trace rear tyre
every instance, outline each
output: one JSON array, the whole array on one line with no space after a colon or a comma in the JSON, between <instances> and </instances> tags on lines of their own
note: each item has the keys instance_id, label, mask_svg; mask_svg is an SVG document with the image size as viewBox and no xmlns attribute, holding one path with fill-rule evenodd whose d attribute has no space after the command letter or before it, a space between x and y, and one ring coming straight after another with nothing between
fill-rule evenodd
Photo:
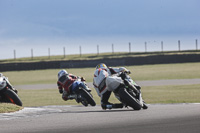
<instances>
[{"instance_id":1,"label":"rear tyre","mask_svg":"<svg viewBox=\"0 0 200 133\"><path fill-rule=\"evenodd\" d=\"M22 106L22 103L20 99L17 94L13 91L9 89L5 91L4 94L7 99L7 102L15 104L19 106Z\"/></svg>"},{"instance_id":2,"label":"rear tyre","mask_svg":"<svg viewBox=\"0 0 200 133\"><path fill-rule=\"evenodd\" d=\"M135 110L140 110L142 107L139 101L129 94L125 88L120 88L118 93L119 93L121 100L129 106L133 108Z\"/></svg>"},{"instance_id":3,"label":"rear tyre","mask_svg":"<svg viewBox=\"0 0 200 133\"><path fill-rule=\"evenodd\" d=\"M80 89L79 92L80 93L82 97L84 97L91 106L95 106L96 104L94 100L95 99L93 99L91 94L88 94L90 93L83 89Z\"/></svg>"}]
</instances>

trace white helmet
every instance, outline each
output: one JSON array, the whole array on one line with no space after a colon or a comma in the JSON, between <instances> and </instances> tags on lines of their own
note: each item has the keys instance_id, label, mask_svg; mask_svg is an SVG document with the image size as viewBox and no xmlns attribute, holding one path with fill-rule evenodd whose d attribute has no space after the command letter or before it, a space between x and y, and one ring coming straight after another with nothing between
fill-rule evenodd
<instances>
[{"instance_id":1,"label":"white helmet","mask_svg":"<svg viewBox=\"0 0 200 133\"><path fill-rule=\"evenodd\" d=\"M7 85L6 82L3 78L4 77L0 77L0 90L4 89L6 86Z\"/></svg>"},{"instance_id":2,"label":"white helmet","mask_svg":"<svg viewBox=\"0 0 200 133\"><path fill-rule=\"evenodd\" d=\"M67 71L63 69L64 70L60 70L58 73L58 78L59 78L64 75L68 74L68 72Z\"/></svg>"},{"instance_id":3,"label":"white helmet","mask_svg":"<svg viewBox=\"0 0 200 133\"><path fill-rule=\"evenodd\" d=\"M96 68L97 69L101 68L102 69L107 69L107 66L103 63L101 63L97 65Z\"/></svg>"}]
</instances>

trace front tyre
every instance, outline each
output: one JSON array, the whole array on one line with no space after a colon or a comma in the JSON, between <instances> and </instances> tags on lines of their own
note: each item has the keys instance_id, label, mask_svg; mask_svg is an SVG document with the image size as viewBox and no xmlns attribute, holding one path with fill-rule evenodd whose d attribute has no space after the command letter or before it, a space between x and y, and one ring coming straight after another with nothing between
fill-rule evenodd
<instances>
[{"instance_id":1,"label":"front tyre","mask_svg":"<svg viewBox=\"0 0 200 133\"><path fill-rule=\"evenodd\" d=\"M17 94L13 91L9 89L4 92L5 97L7 100L7 102L15 104L19 106L22 106L22 103L20 99Z\"/></svg>"},{"instance_id":2,"label":"front tyre","mask_svg":"<svg viewBox=\"0 0 200 133\"><path fill-rule=\"evenodd\" d=\"M90 93L83 89L80 89L79 92L82 97L86 99L88 103L92 106L95 106L96 104L93 98L92 99L92 95Z\"/></svg>"},{"instance_id":3,"label":"front tyre","mask_svg":"<svg viewBox=\"0 0 200 133\"><path fill-rule=\"evenodd\" d=\"M139 101L129 94L125 88L120 88L118 92L121 100L123 100L121 101L127 104L127 105L131 107L135 110L140 110L142 107Z\"/></svg>"}]
</instances>

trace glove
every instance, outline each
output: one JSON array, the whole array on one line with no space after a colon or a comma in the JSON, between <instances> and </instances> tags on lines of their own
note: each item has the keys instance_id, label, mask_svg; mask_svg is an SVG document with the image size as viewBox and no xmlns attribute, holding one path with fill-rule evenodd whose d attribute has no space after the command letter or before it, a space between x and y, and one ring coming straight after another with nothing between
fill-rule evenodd
<instances>
[{"instance_id":1,"label":"glove","mask_svg":"<svg viewBox=\"0 0 200 133\"><path fill-rule=\"evenodd\" d=\"M119 70L121 72L123 72L129 74L131 73L129 70L124 67L120 67Z\"/></svg>"},{"instance_id":2,"label":"glove","mask_svg":"<svg viewBox=\"0 0 200 133\"><path fill-rule=\"evenodd\" d=\"M63 92L63 90L61 89L59 89L59 93L62 94Z\"/></svg>"},{"instance_id":3,"label":"glove","mask_svg":"<svg viewBox=\"0 0 200 133\"><path fill-rule=\"evenodd\" d=\"M9 88L11 88L17 95L18 92L14 87L10 86Z\"/></svg>"},{"instance_id":4,"label":"glove","mask_svg":"<svg viewBox=\"0 0 200 133\"><path fill-rule=\"evenodd\" d=\"M14 87L13 90L17 95L18 93L18 92Z\"/></svg>"},{"instance_id":5,"label":"glove","mask_svg":"<svg viewBox=\"0 0 200 133\"><path fill-rule=\"evenodd\" d=\"M128 70L125 70L125 73L130 74L132 73Z\"/></svg>"}]
</instances>

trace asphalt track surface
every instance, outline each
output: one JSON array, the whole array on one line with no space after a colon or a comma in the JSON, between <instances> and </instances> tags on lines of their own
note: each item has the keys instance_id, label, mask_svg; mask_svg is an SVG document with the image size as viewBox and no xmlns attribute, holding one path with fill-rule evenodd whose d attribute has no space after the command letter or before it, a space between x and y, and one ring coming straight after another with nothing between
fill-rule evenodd
<instances>
[{"instance_id":1,"label":"asphalt track surface","mask_svg":"<svg viewBox=\"0 0 200 133\"><path fill-rule=\"evenodd\" d=\"M109 110L102 110L100 106L91 107L75 106L54 106L36 107L26 108L18 112L12 113L8 113L0 114L0 133L65 133L128 133L191 133L200 133L200 104L196 104L153 104L148 106L150 107L146 110L135 111L130 108L117 109Z\"/></svg>"}]
</instances>

